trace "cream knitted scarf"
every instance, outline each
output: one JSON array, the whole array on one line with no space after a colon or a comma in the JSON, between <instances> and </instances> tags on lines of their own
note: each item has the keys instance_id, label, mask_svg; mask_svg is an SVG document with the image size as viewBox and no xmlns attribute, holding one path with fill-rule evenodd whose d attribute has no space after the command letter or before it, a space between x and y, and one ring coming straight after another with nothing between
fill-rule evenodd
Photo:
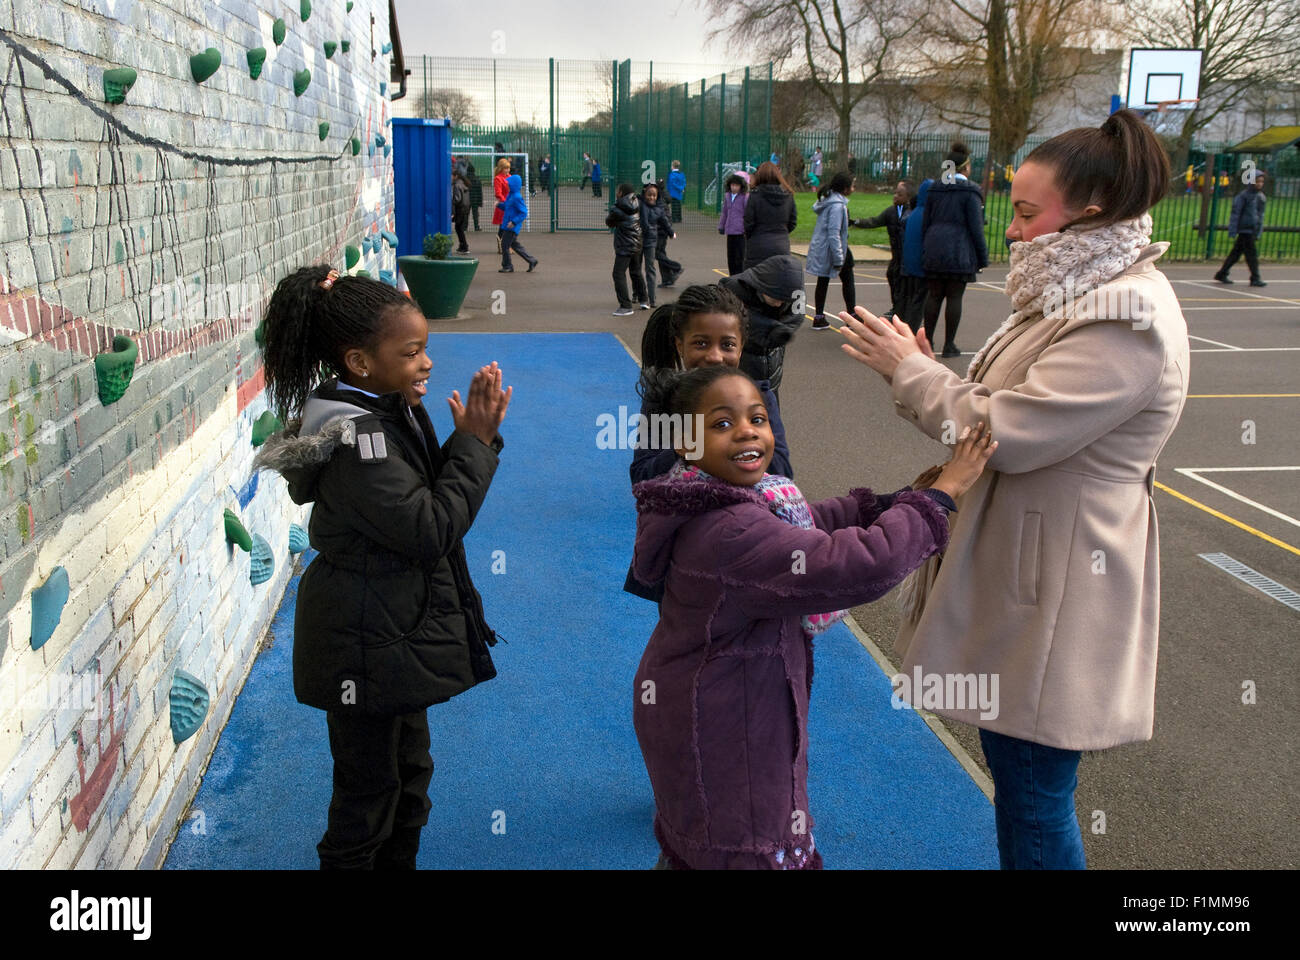
<instances>
[{"instance_id":1,"label":"cream knitted scarf","mask_svg":"<svg viewBox=\"0 0 1300 960\"><path fill-rule=\"evenodd\" d=\"M1012 244L1005 290L1015 309L981 347L968 368L966 383L975 380L989 352L1006 334L1022 324L1067 310L1074 301L1103 285L1131 266L1150 242L1153 221L1147 213L1139 218L1085 230L1065 230ZM905 579L899 590L899 603L905 623L918 621L939 570L941 556L933 555Z\"/></svg>"}]
</instances>

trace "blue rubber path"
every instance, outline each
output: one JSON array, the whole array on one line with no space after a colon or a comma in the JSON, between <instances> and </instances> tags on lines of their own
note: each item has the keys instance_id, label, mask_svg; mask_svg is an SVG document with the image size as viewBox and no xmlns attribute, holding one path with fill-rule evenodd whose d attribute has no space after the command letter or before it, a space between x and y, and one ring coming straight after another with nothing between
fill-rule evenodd
<instances>
[{"instance_id":1,"label":"blue rubber path","mask_svg":"<svg viewBox=\"0 0 1300 960\"><path fill-rule=\"evenodd\" d=\"M516 392L502 431L506 444L491 490L466 542L469 563L490 623L507 641L492 649L499 677L429 711L435 771L429 792L433 806L418 858L421 868L649 868L658 856L651 830L653 799L631 722L634 671L657 616L655 605L621 591L634 537L635 513L627 472L631 451L597 449L597 417L626 405L635 413L637 365L611 334L434 335L429 348L435 363L426 403L441 438L453 429L445 396L466 388L476 367L497 359ZM810 797L817 841L828 868L997 868L993 807L917 714L891 708L889 680L844 625L838 625L818 640L810 720ZM182 826L165 868L315 869L331 791L331 765L324 714L295 701L290 667L297 576L290 583L274 623L274 644L258 658L218 743L191 811L205 815ZM505 573L492 574L493 551L504 551Z\"/></svg>"}]
</instances>

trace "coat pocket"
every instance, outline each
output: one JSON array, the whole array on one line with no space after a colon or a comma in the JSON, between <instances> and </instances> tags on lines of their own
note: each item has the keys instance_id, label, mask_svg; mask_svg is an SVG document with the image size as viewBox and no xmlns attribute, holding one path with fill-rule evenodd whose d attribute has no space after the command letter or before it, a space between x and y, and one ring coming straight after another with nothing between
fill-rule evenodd
<instances>
[{"instance_id":1,"label":"coat pocket","mask_svg":"<svg viewBox=\"0 0 1300 960\"><path fill-rule=\"evenodd\" d=\"M1026 605L1036 605L1038 600L1041 548L1041 513L1025 513L1023 517L1020 540L1018 581L1019 603Z\"/></svg>"}]
</instances>

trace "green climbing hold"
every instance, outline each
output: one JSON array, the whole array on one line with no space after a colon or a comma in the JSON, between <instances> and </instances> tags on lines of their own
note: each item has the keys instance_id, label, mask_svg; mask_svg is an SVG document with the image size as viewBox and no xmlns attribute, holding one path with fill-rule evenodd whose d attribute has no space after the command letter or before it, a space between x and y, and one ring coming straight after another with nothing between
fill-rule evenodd
<instances>
[{"instance_id":1,"label":"green climbing hold","mask_svg":"<svg viewBox=\"0 0 1300 960\"><path fill-rule=\"evenodd\" d=\"M333 56L337 49L337 43L334 41L324 41L323 46L326 58L329 59Z\"/></svg>"},{"instance_id":2,"label":"green climbing hold","mask_svg":"<svg viewBox=\"0 0 1300 960\"><path fill-rule=\"evenodd\" d=\"M32 650L39 649L52 636L60 621L62 612L69 596L69 579L65 568L57 565L44 583L32 591L32 631L30 641Z\"/></svg>"},{"instance_id":3,"label":"green climbing hold","mask_svg":"<svg viewBox=\"0 0 1300 960\"><path fill-rule=\"evenodd\" d=\"M256 328L254 332L255 341L259 347L264 347L265 343L265 320L263 319Z\"/></svg>"},{"instance_id":4,"label":"green climbing hold","mask_svg":"<svg viewBox=\"0 0 1300 960\"><path fill-rule=\"evenodd\" d=\"M252 545L252 540L247 530L234 512L228 508L223 511L225 536L228 543L239 546L246 551L251 551Z\"/></svg>"},{"instance_id":5,"label":"green climbing hold","mask_svg":"<svg viewBox=\"0 0 1300 960\"><path fill-rule=\"evenodd\" d=\"M281 18L276 20L273 25L272 32L273 41L278 46L284 43L287 29L285 21Z\"/></svg>"},{"instance_id":6,"label":"green climbing hold","mask_svg":"<svg viewBox=\"0 0 1300 960\"><path fill-rule=\"evenodd\" d=\"M361 255L360 250L354 246L347 246L345 249L345 262L346 268L350 270L359 262Z\"/></svg>"},{"instance_id":7,"label":"green climbing hold","mask_svg":"<svg viewBox=\"0 0 1300 960\"><path fill-rule=\"evenodd\" d=\"M305 68L294 73L294 86L295 96L300 97L307 89L311 81L311 71Z\"/></svg>"},{"instance_id":8,"label":"green climbing hold","mask_svg":"<svg viewBox=\"0 0 1300 960\"><path fill-rule=\"evenodd\" d=\"M354 275L358 277L362 277L367 279L371 279L371 276L368 270L360 270Z\"/></svg>"},{"instance_id":9,"label":"green climbing hold","mask_svg":"<svg viewBox=\"0 0 1300 960\"><path fill-rule=\"evenodd\" d=\"M309 19L312 11L312 6L310 0L300 0L300 13L301 19L304 23Z\"/></svg>"},{"instance_id":10,"label":"green climbing hold","mask_svg":"<svg viewBox=\"0 0 1300 960\"><path fill-rule=\"evenodd\" d=\"M133 69L128 67L106 70L103 75L103 85L106 102L116 104L124 102L127 93L136 81L138 73Z\"/></svg>"},{"instance_id":11,"label":"green climbing hold","mask_svg":"<svg viewBox=\"0 0 1300 960\"><path fill-rule=\"evenodd\" d=\"M321 122L318 127L318 131L320 140L325 140L328 134L330 127L330 122Z\"/></svg>"},{"instance_id":12,"label":"green climbing hold","mask_svg":"<svg viewBox=\"0 0 1300 960\"><path fill-rule=\"evenodd\" d=\"M94 357L99 396L102 404L109 405L121 398L131 381L138 352L138 345L129 337L120 335L113 338L113 351L99 354Z\"/></svg>"},{"instance_id":13,"label":"green climbing hold","mask_svg":"<svg viewBox=\"0 0 1300 960\"><path fill-rule=\"evenodd\" d=\"M260 75L267 56L267 50L263 47L257 47L247 51L246 57L249 66L250 78L257 79Z\"/></svg>"},{"instance_id":14,"label":"green climbing hold","mask_svg":"<svg viewBox=\"0 0 1300 960\"><path fill-rule=\"evenodd\" d=\"M268 410L261 415L254 423L252 431L252 445L259 448L269 437L283 429L283 425L279 418L272 412Z\"/></svg>"},{"instance_id":15,"label":"green climbing hold","mask_svg":"<svg viewBox=\"0 0 1300 960\"><path fill-rule=\"evenodd\" d=\"M353 137L351 140L352 153L355 157L360 154L361 143L359 138Z\"/></svg>"},{"instance_id":16,"label":"green climbing hold","mask_svg":"<svg viewBox=\"0 0 1300 960\"><path fill-rule=\"evenodd\" d=\"M345 54L349 52L350 48L350 41L345 39L340 41L342 52Z\"/></svg>"},{"instance_id":17,"label":"green climbing hold","mask_svg":"<svg viewBox=\"0 0 1300 960\"><path fill-rule=\"evenodd\" d=\"M353 0L347 0L346 7L346 12L350 14L354 6Z\"/></svg>"},{"instance_id":18,"label":"green climbing hold","mask_svg":"<svg viewBox=\"0 0 1300 960\"><path fill-rule=\"evenodd\" d=\"M210 47L202 53L190 56L191 72L195 83L202 83L212 76L221 67L221 55L218 49Z\"/></svg>"}]
</instances>

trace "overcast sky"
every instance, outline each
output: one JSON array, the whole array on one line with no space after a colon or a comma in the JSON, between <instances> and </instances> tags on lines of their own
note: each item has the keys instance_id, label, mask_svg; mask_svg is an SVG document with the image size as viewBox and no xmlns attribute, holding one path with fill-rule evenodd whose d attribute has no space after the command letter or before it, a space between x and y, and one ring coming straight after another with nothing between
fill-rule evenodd
<instances>
[{"instance_id":1,"label":"overcast sky","mask_svg":"<svg viewBox=\"0 0 1300 960\"><path fill-rule=\"evenodd\" d=\"M710 22L691 0L603 0L524 0L518 3L501 4L445 0L396 0L397 16L404 54L409 57L422 54L483 57L600 60L624 59L707 64L725 63L729 59L721 42L708 47L704 39ZM503 31L497 39L501 52L493 52L493 31ZM647 29L657 23L662 29Z\"/></svg>"}]
</instances>

